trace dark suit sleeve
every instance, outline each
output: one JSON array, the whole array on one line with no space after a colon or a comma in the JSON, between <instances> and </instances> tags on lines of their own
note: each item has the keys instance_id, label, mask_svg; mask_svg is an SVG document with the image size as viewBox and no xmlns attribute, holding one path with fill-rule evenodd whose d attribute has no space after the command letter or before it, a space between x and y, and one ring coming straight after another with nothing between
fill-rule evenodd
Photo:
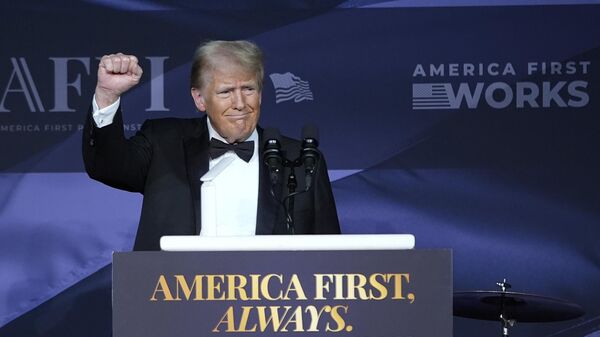
<instances>
[{"instance_id":1,"label":"dark suit sleeve","mask_svg":"<svg viewBox=\"0 0 600 337\"><path fill-rule=\"evenodd\" d=\"M341 232L334 198L328 174L327 165L324 157L321 153L321 160L319 161L317 169L315 173L314 190L314 230L315 234L340 234Z\"/></svg>"},{"instance_id":2,"label":"dark suit sleeve","mask_svg":"<svg viewBox=\"0 0 600 337\"><path fill-rule=\"evenodd\" d=\"M101 128L97 127L92 116L91 108L87 115L83 132L83 142L82 146L83 158L86 171L90 177L101 182L113 187L129 191L143 193L146 179L152 155L152 147L149 138L151 127L145 123L140 132L128 139L124 136L121 108L120 106L111 124Z\"/></svg>"}]
</instances>

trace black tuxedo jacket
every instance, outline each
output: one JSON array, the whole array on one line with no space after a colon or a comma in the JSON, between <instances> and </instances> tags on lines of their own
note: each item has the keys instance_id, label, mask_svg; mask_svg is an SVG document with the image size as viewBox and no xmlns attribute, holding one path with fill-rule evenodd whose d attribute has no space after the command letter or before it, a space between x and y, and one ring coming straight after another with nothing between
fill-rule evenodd
<instances>
[{"instance_id":1,"label":"black tuxedo jacket","mask_svg":"<svg viewBox=\"0 0 600 337\"><path fill-rule=\"evenodd\" d=\"M86 170L90 177L113 187L143 194L144 198L134 250L159 250L159 238L164 235L191 235L200 233L201 226L200 177L208 171L209 159L208 149L209 139L206 118L188 119L169 118L146 121L136 135L128 139L124 137L121 109L119 108L111 125L98 129L89 112L83 134L83 156ZM324 157L320 157L313 180L313 185L310 190L295 197L294 220L296 234L332 234L341 233ZM288 193L285 183L276 185L274 189L275 198L271 193L269 171L262 158L263 148L262 131L259 127L259 184L256 234L288 234L285 219L285 212L280 201ZM299 141L284 137L281 142L283 155L291 159L298 157L301 146ZM295 171L299 190L305 185L304 170L298 167ZM286 169L281 174L279 181L285 182L290 171Z\"/></svg>"}]
</instances>

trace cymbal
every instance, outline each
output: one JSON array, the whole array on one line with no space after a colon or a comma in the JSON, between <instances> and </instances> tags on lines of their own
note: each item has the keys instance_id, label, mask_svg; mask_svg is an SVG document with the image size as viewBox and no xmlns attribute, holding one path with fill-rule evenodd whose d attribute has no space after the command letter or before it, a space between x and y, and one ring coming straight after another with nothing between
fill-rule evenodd
<instances>
[{"instance_id":1,"label":"cymbal","mask_svg":"<svg viewBox=\"0 0 600 337\"><path fill-rule=\"evenodd\" d=\"M468 291L464 292L454 292L454 316L483 320L500 321L501 307L504 302L504 317L507 319L513 319L519 322L548 322L568 320L582 316L585 313L581 306L559 299L523 293L496 291Z\"/></svg>"}]
</instances>

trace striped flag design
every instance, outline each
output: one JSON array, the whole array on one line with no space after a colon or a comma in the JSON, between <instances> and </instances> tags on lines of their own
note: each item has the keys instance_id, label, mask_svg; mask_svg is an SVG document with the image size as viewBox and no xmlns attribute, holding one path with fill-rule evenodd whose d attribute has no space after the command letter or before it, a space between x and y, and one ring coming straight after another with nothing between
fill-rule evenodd
<instances>
[{"instance_id":1,"label":"striped flag design","mask_svg":"<svg viewBox=\"0 0 600 337\"><path fill-rule=\"evenodd\" d=\"M290 72L287 72L283 74L277 73L273 73L269 75L274 86L276 95L276 103L286 102L284 101L292 100L296 103L306 100L313 100L313 94L310 89L309 82L304 80Z\"/></svg>"},{"instance_id":2,"label":"striped flag design","mask_svg":"<svg viewBox=\"0 0 600 337\"><path fill-rule=\"evenodd\" d=\"M414 110L431 109L456 109L459 107L454 104L451 104L450 96L452 89L451 85L448 83L413 83L413 93L412 106Z\"/></svg>"}]
</instances>

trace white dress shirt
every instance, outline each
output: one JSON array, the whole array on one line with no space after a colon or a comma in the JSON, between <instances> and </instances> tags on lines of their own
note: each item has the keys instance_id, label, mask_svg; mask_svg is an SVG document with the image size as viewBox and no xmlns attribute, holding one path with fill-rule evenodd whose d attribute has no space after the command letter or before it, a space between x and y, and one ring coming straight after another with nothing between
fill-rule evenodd
<instances>
[{"instance_id":1,"label":"white dress shirt","mask_svg":"<svg viewBox=\"0 0 600 337\"><path fill-rule=\"evenodd\" d=\"M216 187L217 221L217 236L247 236L255 234L257 213L259 180L259 172L258 133L255 129L247 140L254 141L254 152L252 157L248 163L240 158L231 150L220 157L209 161L209 169L211 169L220 161L224 158L229 156L234 158L233 162L220 174L213 181ZM209 138L215 138L226 143L226 140L217 133L212 126L210 119L207 119L208 123Z\"/></svg>"},{"instance_id":2,"label":"white dress shirt","mask_svg":"<svg viewBox=\"0 0 600 337\"><path fill-rule=\"evenodd\" d=\"M213 168L219 161L228 156L235 157L233 162L213 181L216 187L217 221L217 236L246 236L255 235L256 229L257 208L258 204L259 172L258 134L255 129L247 140L254 141L254 154L248 163L241 159L232 150L218 158L209 160L209 169ZM92 104L93 110L93 118L98 128L102 128L111 124L120 104L120 100L100 110L94 97ZM207 117L209 139L214 138L226 142L215 130Z\"/></svg>"}]
</instances>

